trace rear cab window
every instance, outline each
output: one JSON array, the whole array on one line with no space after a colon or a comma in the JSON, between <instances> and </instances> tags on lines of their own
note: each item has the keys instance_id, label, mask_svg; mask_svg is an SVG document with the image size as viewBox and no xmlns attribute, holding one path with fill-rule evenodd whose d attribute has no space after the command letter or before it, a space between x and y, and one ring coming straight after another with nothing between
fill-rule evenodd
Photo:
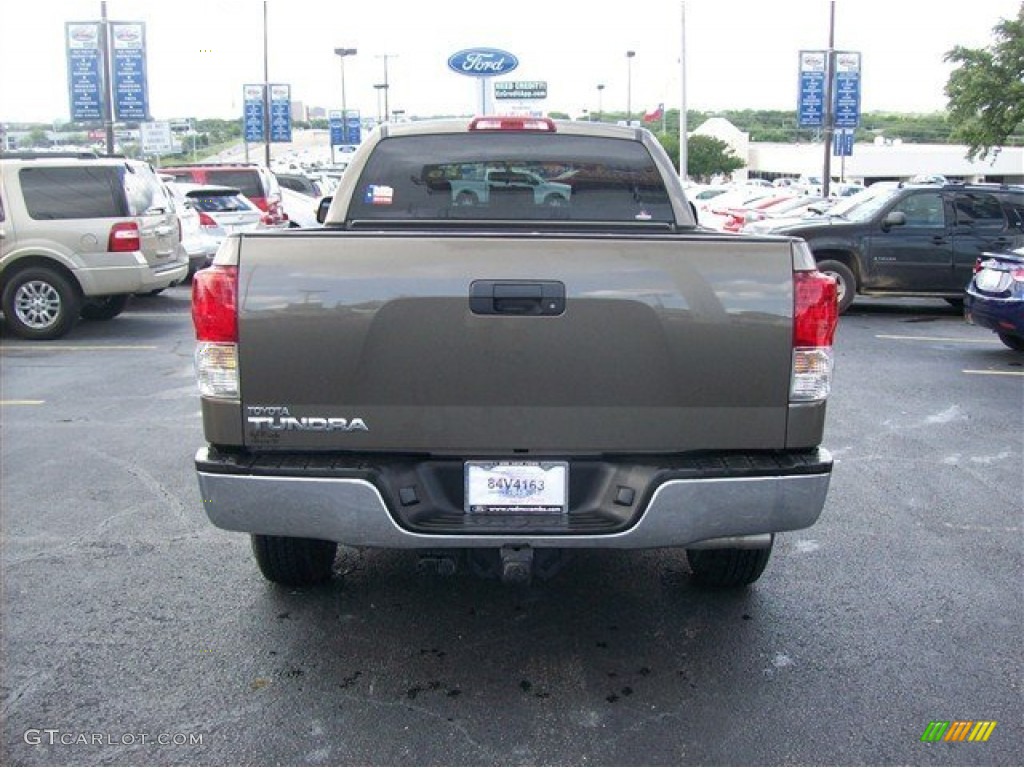
<instances>
[{"instance_id":1,"label":"rear cab window","mask_svg":"<svg viewBox=\"0 0 1024 768\"><path fill-rule=\"evenodd\" d=\"M636 141L603 137L514 133L469 133L390 137L379 142L360 176L347 218L354 224L385 220L445 221L474 220L591 222L666 225L675 225L674 212L658 166L644 145Z\"/></svg>"}]
</instances>

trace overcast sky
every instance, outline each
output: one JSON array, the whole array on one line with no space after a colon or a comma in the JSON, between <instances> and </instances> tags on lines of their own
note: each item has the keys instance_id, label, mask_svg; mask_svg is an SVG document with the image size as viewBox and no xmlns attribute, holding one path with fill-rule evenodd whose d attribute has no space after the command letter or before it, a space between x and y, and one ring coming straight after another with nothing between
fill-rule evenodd
<instances>
[{"instance_id":1,"label":"overcast sky","mask_svg":"<svg viewBox=\"0 0 1024 768\"><path fill-rule=\"evenodd\" d=\"M292 98L310 106L341 108L341 72L335 47L357 48L359 54L344 61L347 106L376 117L386 54L390 107L418 116L474 113L478 100L478 80L450 72L446 63L452 52L473 47L496 47L517 55L520 66L507 79L547 81L549 97L543 108L578 115L584 110L625 110L630 68L633 113L657 106L678 107L682 99L680 56L683 49L682 7L685 11L686 98L689 109L796 109L798 51L827 48L830 0L638 0L604 3L593 0L514 0L510 2L448 0L267 0L270 81L292 85ZM242 84L263 82L263 0L108 0L109 19L146 22L149 98L153 118L241 117ZM936 0L836 0L836 48L862 52L862 110L867 111L931 112L946 108L943 89L950 70L942 55L954 46L987 47L999 20L1016 16L1022 0L977 0L953 3ZM101 12L101 0L5 0L0 6L0 121L65 121L69 114L63 22L97 20ZM636 51L629 68L625 51ZM599 105L598 83L605 85Z\"/></svg>"}]
</instances>

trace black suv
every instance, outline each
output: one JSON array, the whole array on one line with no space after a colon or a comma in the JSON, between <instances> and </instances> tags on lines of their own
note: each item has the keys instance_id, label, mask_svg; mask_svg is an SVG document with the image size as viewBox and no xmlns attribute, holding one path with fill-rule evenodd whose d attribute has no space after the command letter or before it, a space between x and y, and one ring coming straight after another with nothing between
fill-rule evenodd
<instances>
[{"instance_id":1,"label":"black suv","mask_svg":"<svg viewBox=\"0 0 1024 768\"><path fill-rule=\"evenodd\" d=\"M856 294L942 297L953 303L961 303L978 255L990 251L1003 251L1024 246L1024 185L949 184L877 184L831 209L823 217L792 222L773 229L771 233L797 236L807 241L817 261L820 270L838 279L840 312L847 310Z\"/></svg>"}]
</instances>

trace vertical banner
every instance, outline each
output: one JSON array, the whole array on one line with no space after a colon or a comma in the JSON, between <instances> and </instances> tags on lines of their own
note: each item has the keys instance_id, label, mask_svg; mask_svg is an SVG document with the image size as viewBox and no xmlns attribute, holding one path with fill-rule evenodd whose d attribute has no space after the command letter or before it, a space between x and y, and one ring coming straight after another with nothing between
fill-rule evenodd
<instances>
[{"instance_id":1,"label":"vertical banner","mask_svg":"<svg viewBox=\"0 0 1024 768\"><path fill-rule=\"evenodd\" d=\"M836 128L857 128L860 121L861 85L861 54L857 52L836 52L835 92L834 111Z\"/></svg>"},{"instance_id":2,"label":"vertical banner","mask_svg":"<svg viewBox=\"0 0 1024 768\"><path fill-rule=\"evenodd\" d=\"M141 22L110 22L111 38L112 76L114 97L114 111L115 119L121 121L139 121L148 120L149 116L145 38L145 25Z\"/></svg>"},{"instance_id":3,"label":"vertical banner","mask_svg":"<svg viewBox=\"0 0 1024 768\"><path fill-rule=\"evenodd\" d=\"M825 81L827 58L827 51L799 51L799 76L798 127L822 127L824 123L825 91Z\"/></svg>"},{"instance_id":4,"label":"vertical banner","mask_svg":"<svg viewBox=\"0 0 1024 768\"><path fill-rule=\"evenodd\" d=\"M361 143L361 118L358 111L348 110L348 113L344 121L345 125L344 134L345 141L343 143L347 145L357 145Z\"/></svg>"},{"instance_id":5,"label":"vertical banner","mask_svg":"<svg viewBox=\"0 0 1024 768\"><path fill-rule=\"evenodd\" d=\"M248 84L243 86L243 100L244 108L243 127L244 141L251 143L262 142L264 138L264 86L260 84Z\"/></svg>"},{"instance_id":6,"label":"vertical banner","mask_svg":"<svg viewBox=\"0 0 1024 768\"><path fill-rule=\"evenodd\" d=\"M100 41L100 24L93 22L65 22L70 116L71 121L91 121L103 119L102 72Z\"/></svg>"},{"instance_id":7,"label":"vertical banner","mask_svg":"<svg viewBox=\"0 0 1024 768\"><path fill-rule=\"evenodd\" d=\"M328 114L330 137L330 143L332 147L344 144L344 132L343 113L339 110L331 110Z\"/></svg>"},{"instance_id":8,"label":"vertical banner","mask_svg":"<svg viewBox=\"0 0 1024 768\"><path fill-rule=\"evenodd\" d=\"M269 86L271 95L270 106L270 137L272 142L291 142L292 136L290 95L290 86L285 84L274 84Z\"/></svg>"},{"instance_id":9,"label":"vertical banner","mask_svg":"<svg viewBox=\"0 0 1024 768\"><path fill-rule=\"evenodd\" d=\"M851 128L841 128L836 130L833 136L833 142L832 155L840 157L847 157L853 155L853 150L855 131Z\"/></svg>"}]
</instances>

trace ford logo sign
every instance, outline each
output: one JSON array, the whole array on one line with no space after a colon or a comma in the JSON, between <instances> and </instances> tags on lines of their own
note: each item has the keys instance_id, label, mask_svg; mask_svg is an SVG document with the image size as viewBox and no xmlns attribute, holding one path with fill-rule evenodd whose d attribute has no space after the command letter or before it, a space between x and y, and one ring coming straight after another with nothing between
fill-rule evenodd
<instances>
[{"instance_id":1,"label":"ford logo sign","mask_svg":"<svg viewBox=\"0 0 1024 768\"><path fill-rule=\"evenodd\" d=\"M491 48L474 48L460 51L450 56L448 60L448 65L451 70L459 74L478 77L486 77L504 74L516 69L519 63L516 56L508 52Z\"/></svg>"}]
</instances>

